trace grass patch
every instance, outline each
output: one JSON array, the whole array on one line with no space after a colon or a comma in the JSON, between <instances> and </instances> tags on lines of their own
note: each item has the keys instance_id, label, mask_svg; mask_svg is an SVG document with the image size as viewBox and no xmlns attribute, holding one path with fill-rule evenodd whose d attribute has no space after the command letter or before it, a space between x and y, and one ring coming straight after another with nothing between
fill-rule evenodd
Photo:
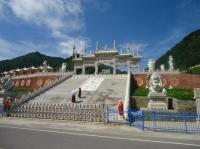
<instances>
[{"instance_id":1,"label":"grass patch","mask_svg":"<svg viewBox=\"0 0 200 149\"><path fill-rule=\"evenodd\" d=\"M192 97L194 97L194 93L192 89L167 89L167 96L170 97L177 98L175 99L182 100L196 100ZM134 96L147 96L149 92L149 89L141 88L136 89L135 91L133 91L131 95Z\"/></svg>"},{"instance_id":2,"label":"grass patch","mask_svg":"<svg viewBox=\"0 0 200 149\"><path fill-rule=\"evenodd\" d=\"M168 89L167 92L167 96L177 98L175 99L184 100L196 100L192 97L194 97L194 93L192 89Z\"/></svg>"},{"instance_id":3,"label":"grass patch","mask_svg":"<svg viewBox=\"0 0 200 149\"><path fill-rule=\"evenodd\" d=\"M135 90L135 93L133 90L132 95L133 96L147 96L149 92L149 89L143 88L139 88Z\"/></svg>"},{"instance_id":4,"label":"grass patch","mask_svg":"<svg viewBox=\"0 0 200 149\"><path fill-rule=\"evenodd\" d=\"M27 88L15 88L14 91L17 95L17 96L21 96L25 94L28 94L29 92L33 92L33 89Z\"/></svg>"}]
</instances>

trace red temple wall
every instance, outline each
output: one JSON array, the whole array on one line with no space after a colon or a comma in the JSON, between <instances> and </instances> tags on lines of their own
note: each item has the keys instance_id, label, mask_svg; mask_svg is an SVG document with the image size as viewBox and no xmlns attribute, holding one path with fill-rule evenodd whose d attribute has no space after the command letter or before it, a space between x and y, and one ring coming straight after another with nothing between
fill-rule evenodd
<instances>
[{"instance_id":1,"label":"red temple wall","mask_svg":"<svg viewBox=\"0 0 200 149\"><path fill-rule=\"evenodd\" d=\"M200 88L200 75L196 75L181 73L177 74L161 74L161 77L163 84L164 87L168 88L170 84L173 88L188 88L186 89ZM16 88L24 88L37 89L49 84L59 78L59 76L33 76L35 77L21 78L17 79L13 79L13 84L14 84ZM132 76L137 83L138 87L143 88L145 88L147 84L148 86L148 81L147 74L136 74Z\"/></svg>"},{"instance_id":2,"label":"red temple wall","mask_svg":"<svg viewBox=\"0 0 200 149\"><path fill-rule=\"evenodd\" d=\"M178 73L180 74L161 74L161 77L163 84L164 87L168 88L170 84L173 88L185 88L187 89L200 88L200 75L195 75L183 73ZM145 88L147 84L148 86L148 81L147 74L134 74L133 77L137 83L138 87Z\"/></svg>"},{"instance_id":3,"label":"red temple wall","mask_svg":"<svg viewBox=\"0 0 200 149\"><path fill-rule=\"evenodd\" d=\"M27 88L32 89L34 90L42 87L46 85L50 84L54 81L60 77L58 76L35 76L33 77L21 78L17 79L13 79L12 84L13 82L13 85L17 88Z\"/></svg>"}]
</instances>

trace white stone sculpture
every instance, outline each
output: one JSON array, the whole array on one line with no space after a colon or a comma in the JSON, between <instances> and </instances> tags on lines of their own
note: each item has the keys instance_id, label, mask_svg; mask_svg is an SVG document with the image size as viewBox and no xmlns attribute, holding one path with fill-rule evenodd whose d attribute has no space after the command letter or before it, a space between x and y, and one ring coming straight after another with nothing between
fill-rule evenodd
<instances>
[{"instance_id":1,"label":"white stone sculpture","mask_svg":"<svg viewBox=\"0 0 200 149\"><path fill-rule=\"evenodd\" d=\"M61 71L62 73L66 72L66 69L67 65L64 61L62 64Z\"/></svg>"},{"instance_id":2,"label":"white stone sculpture","mask_svg":"<svg viewBox=\"0 0 200 149\"><path fill-rule=\"evenodd\" d=\"M150 85L149 83L150 87L149 86L150 93L166 93L166 91L163 87L161 78L159 74L157 73L153 73L150 79Z\"/></svg>"},{"instance_id":3,"label":"white stone sculpture","mask_svg":"<svg viewBox=\"0 0 200 149\"><path fill-rule=\"evenodd\" d=\"M168 60L169 66L169 71L174 71L174 67L173 58L170 54L169 58L169 62Z\"/></svg>"},{"instance_id":4,"label":"white stone sculpture","mask_svg":"<svg viewBox=\"0 0 200 149\"><path fill-rule=\"evenodd\" d=\"M11 90L13 86L12 83L12 79L10 75L6 75L6 76L0 79L0 90Z\"/></svg>"},{"instance_id":5,"label":"white stone sculpture","mask_svg":"<svg viewBox=\"0 0 200 149\"><path fill-rule=\"evenodd\" d=\"M12 83L12 79L10 75L6 75L5 77L1 78L0 79L0 98L7 97L5 96L14 97L13 91L14 87L14 85Z\"/></svg>"},{"instance_id":6,"label":"white stone sculpture","mask_svg":"<svg viewBox=\"0 0 200 149\"><path fill-rule=\"evenodd\" d=\"M153 72L155 68L155 60L153 59L149 59L148 64L149 72Z\"/></svg>"},{"instance_id":7,"label":"white stone sculpture","mask_svg":"<svg viewBox=\"0 0 200 149\"><path fill-rule=\"evenodd\" d=\"M43 60L43 64L42 68L43 68L42 72L48 72L48 67L46 59L44 62Z\"/></svg>"},{"instance_id":8,"label":"white stone sculpture","mask_svg":"<svg viewBox=\"0 0 200 149\"><path fill-rule=\"evenodd\" d=\"M167 110L167 104L165 103L166 97L166 91L163 87L162 81L160 75L157 73L153 73L151 77L150 76L149 92L148 97L150 101L149 101L148 105L148 109L153 110Z\"/></svg>"},{"instance_id":9,"label":"white stone sculpture","mask_svg":"<svg viewBox=\"0 0 200 149\"><path fill-rule=\"evenodd\" d=\"M169 85L169 89L173 89L173 86L171 85Z\"/></svg>"},{"instance_id":10,"label":"white stone sculpture","mask_svg":"<svg viewBox=\"0 0 200 149\"><path fill-rule=\"evenodd\" d=\"M164 72L165 70L165 66L166 65L162 64L160 66L161 71Z\"/></svg>"}]
</instances>

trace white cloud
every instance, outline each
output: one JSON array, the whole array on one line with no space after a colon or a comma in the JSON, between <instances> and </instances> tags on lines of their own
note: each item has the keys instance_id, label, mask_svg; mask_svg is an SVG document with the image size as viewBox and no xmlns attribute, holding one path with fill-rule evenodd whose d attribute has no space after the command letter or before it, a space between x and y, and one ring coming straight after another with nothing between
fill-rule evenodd
<instances>
[{"instance_id":1,"label":"white cloud","mask_svg":"<svg viewBox=\"0 0 200 149\"><path fill-rule=\"evenodd\" d=\"M50 31L50 35L56 40L48 44L48 41L42 41L38 44L30 41L21 41L25 39L18 39L14 41L10 41L0 37L0 51L1 55L0 59L10 58L15 57L22 54L34 51L39 51L43 53L52 55L53 56L60 56L65 57L71 55L73 46L73 41L75 41L77 49L79 53L83 53L85 45L89 46L90 40L88 37L80 37L79 32L85 31L84 12L84 5L85 1L88 1L88 5L93 5L93 7L99 11L106 11L110 7L108 2L102 2L98 0L39 0L0 0L0 21L7 21L7 23L11 23L21 25L21 21L25 25L29 26L30 25L44 29ZM49 32L46 34L45 32L45 36L49 36Z\"/></svg>"},{"instance_id":2,"label":"white cloud","mask_svg":"<svg viewBox=\"0 0 200 149\"><path fill-rule=\"evenodd\" d=\"M24 20L24 21L29 23L33 23L39 26L45 26L49 28L52 32L52 35L58 37L63 37L64 32L68 33L69 32L78 31L84 28L84 24L81 16L83 15L82 7L81 2L80 0L6 0L2 0L1 4L0 2L0 10L2 10L1 8L5 6L9 8L14 15L18 18ZM59 33L60 34L56 34L54 33Z\"/></svg>"},{"instance_id":3,"label":"white cloud","mask_svg":"<svg viewBox=\"0 0 200 149\"><path fill-rule=\"evenodd\" d=\"M24 21L28 25L32 24L40 27L47 28L51 31L51 35L56 38L55 42L53 43L39 45L29 41L25 41L11 42L1 38L0 41L2 44L0 48L2 55L1 57L8 58L12 57L13 53L17 53L26 49L30 51L32 49L39 51L40 50L44 51L47 47L52 50L53 49L58 52L55 56L66 54L71 54L71 50L73 46L73 41L75 40L78 52L82 52L84 43L83 40L85 40L87 45L89 40L85 37L82 38L72 37L69 35L75 31L80 31L84 29L84 20L82 19L83 13L82 5L80 0L0 0L0 11L1 15L0 16L2 20L3 15L7 15L6 18L10 18L10 21L14 17ZM9 10L11 13L8 15L6 12ZM49 53L52 55L53 51L44 53ZM9 55L8 57L5 55Z\"/></svg>"}]
</instances>

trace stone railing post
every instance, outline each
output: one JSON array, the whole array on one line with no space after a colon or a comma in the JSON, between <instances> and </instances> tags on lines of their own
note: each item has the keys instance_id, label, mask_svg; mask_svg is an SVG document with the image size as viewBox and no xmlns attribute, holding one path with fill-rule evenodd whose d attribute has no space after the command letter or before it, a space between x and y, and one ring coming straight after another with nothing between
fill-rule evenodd
<instances>
[{"instance_id":1,"label":"stone railing post","mask_svg":"<svg viewBox=\"0 0 200 149\"><path fill-rule=\"evenodd\" d=\"M130 87L131 81L131 74L132 73L128 72L127 80L126 89L125 95L124 104L125 118L128 118L128 113L130 106L130 89L131 85Z\"/></svg>"},{"instance_id":2,"label":"stone railing post","mask_svg":"<svg viewBox=\"0 0 200 149\"><path fill-rule=\"evenodd\" d=\"M194 97L196 100L196 104L197 110L198 120L200 120L200 88L195 88L194 91Z\"/></svg>"}]
</instances>

